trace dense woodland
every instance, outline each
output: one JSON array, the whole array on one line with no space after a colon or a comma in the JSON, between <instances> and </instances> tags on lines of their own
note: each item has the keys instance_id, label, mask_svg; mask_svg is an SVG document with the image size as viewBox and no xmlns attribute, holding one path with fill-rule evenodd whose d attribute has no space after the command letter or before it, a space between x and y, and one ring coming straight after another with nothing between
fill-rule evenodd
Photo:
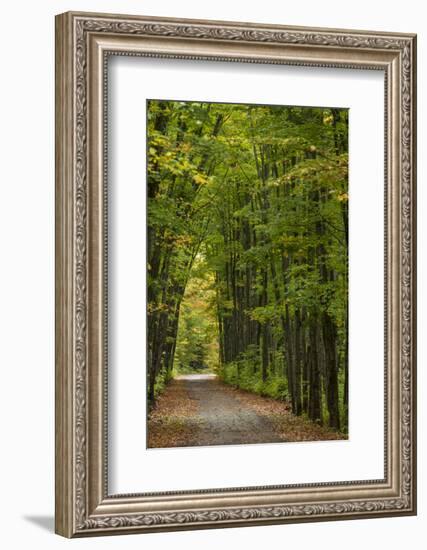
<instances>
[{"instance_id":1,"label":"dense woodland","mask_svg":"<svg viewBox=\"0 0 427 550\"><path fill-rule=\"evenodd\" d=\"M247 390L289 401L293 412L343 432L347 432L348 383L348 110L341 109L200 103L150 100L148 104L148 336L147 383L149 404L153 404L157 394L175 371L215 370L224 381Z\"/></svg>"}]
</instances>

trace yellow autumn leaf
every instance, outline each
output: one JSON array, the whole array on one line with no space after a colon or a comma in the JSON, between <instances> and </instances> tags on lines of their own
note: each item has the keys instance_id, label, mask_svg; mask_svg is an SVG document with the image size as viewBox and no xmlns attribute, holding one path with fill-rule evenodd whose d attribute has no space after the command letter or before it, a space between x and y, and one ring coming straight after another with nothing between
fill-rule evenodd
<instances>
[{"instance_id":1,"label":"yellow autumn leaf","mask_svg":"<svg viewBox=\"0 0 427 550\"><path fill-rule=\"evenodd\" d=\"M193 176L193 178L196 184L201 185L206 184L208 180L207 179L206 177L201 174L197 174Z\"/></svg>"}]
</instances>

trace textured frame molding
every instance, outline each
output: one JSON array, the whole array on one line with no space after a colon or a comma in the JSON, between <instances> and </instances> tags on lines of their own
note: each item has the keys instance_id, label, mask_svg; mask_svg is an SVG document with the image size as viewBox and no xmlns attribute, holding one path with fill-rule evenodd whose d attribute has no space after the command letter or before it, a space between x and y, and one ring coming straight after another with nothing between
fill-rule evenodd
<instances>
[{"instance_id":1,"label":"textured frame molding","mask_svg":"<svg viewBox=\"0 0 427 550\"><path fill-rule=\"evenodd\" d=\"M416 514L415 335L415 249L415 113L416 35L291 27L69 12L56 17L56 511L56 532L66 537L156 531ZM381 480L289 486L194 491L132 495L108 495L106 475L107 458L106 348L105 230L106 132L106 60L109 55L132 55L258 63L278 63L327 67L368 68L385 72L386 252L386 376L385 477Z\"/></svg>"}]
</instances>

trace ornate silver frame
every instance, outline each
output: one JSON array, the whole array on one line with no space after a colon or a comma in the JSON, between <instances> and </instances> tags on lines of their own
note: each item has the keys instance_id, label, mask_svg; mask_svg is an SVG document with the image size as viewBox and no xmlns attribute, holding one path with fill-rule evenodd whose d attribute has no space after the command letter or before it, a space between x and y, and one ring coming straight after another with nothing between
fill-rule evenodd
<instances>
[{"instance_id":1,"label":"ornate silver frame","mask_svg":"<svg viewBox=\"0 0 427 550\"><path fill-rule=\"evenodd\" d=\"M56 440L56 532L66 537L295 522L405 515L416 514L415 334L416 282L415 164L416 36L409 34L303 28L228 22L186 20L69 12L56 17ZM368 68L385 72L386 254L386 378L385 479L348 482L148 494L108 495L106 475L106 323L105 252L106 110L106 60L108 55L134 55L256 63L279 63L326 67Z\"/></svg>"}]
</instances>

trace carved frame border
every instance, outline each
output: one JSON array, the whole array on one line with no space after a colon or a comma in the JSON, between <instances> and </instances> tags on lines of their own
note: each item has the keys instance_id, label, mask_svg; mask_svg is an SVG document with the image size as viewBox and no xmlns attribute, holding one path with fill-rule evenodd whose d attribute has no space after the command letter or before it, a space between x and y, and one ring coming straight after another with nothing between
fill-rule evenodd
<instances>
[{"instance_id":1,"label":"carved frame border","mask_svg":"<svg viewBox=\"0 0 427 550\"><path fill-rule=\"evenodd\" d=\"M415 338L415 237L415 133L416 39L414 35L290 27L225 22L185 20L68 12L56 17L56 512L56 532L66 537L154 531L416 514ZM106 479L106 395L105 284L105 218L106 144L105 127L106 105L106 59L112 54L263 63L281 63L328 67L367 68L384 70L386 83L385 117L387 129L385 148L387 195L391 208L386 220L390 287L386 294L391 310L386 312L389 362L387 377L385 479L356 482L167 493L144 495L108 495Z\"/></svg>"}]
</instances>

